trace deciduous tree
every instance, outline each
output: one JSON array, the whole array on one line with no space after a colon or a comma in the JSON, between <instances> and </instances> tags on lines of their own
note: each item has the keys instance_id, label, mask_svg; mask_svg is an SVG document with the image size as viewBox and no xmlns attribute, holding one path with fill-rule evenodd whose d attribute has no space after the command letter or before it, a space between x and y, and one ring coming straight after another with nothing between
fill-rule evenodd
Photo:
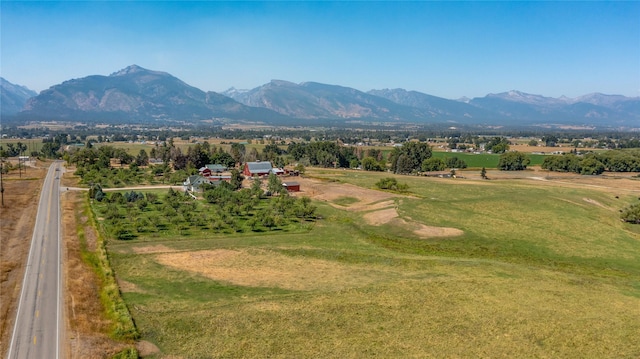
<instances>
[{"instance_id":1,"label":"deciduous tree","mask_svg":"<svg viewBox=\"0 0 640 359\"><path fill-rule=\"evenodd\" d=\"M515 151L516 152L508 152L501 155L499 160L498 169L508 171L520 170L524 170L530 162L530 158L523 153Z\"/></svg>"}]
</instances>

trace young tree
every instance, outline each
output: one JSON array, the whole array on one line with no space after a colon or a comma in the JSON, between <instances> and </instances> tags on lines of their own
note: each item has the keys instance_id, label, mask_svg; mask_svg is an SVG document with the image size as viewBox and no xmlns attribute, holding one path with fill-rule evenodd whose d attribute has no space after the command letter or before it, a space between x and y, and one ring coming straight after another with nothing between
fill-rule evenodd
<instances>
[{"instance_id":1,"label":"young tree","mask_svg":"<svg viewBox=\"0 0 640 359\"><path fill-rule=\"evenodd\" d=\"M283 187L282 182L279 177L272 173L268 175L267 190L267 191L271 193L273 195L277 194L281 194L287 190Z\"/></svg>"},{"instance_id":2,"label":"young tree","mask_svg":"<svg viewBox=\"0 0 640 359\"><path fill-rule=\"evenodd\" d=\"M139 166L147 166L149 163L149 156L145 150L144 149L140 149L139 153L136 158L135 161L135 163Z\"/></svg>"},{"instance_id":3,"label":"young tree","mask_svg":"<svg viewBox=\"0 0 640 359\"><path fill-rule=\"evenodd\" d=\"M230 150L230 154L232 157L235 163L240 163L244 162L244 158L246 150L244 145L239 143L232 143L231 146Z\"/></svg>"},{"instance_id":4,"label":"young tree","mask_svg":"<svg viewBox=\"0 0 640 359\"><path fill-rule=\"evenodd\" d=\"M241 188L244 177L237 169L232 169L231 172L231 178L230 183L234 190L237 190Z\"/></svg>"},{"instance_id":5,"label":"young tree","mask_svg":"<svg viewBox=\"0 0 640 359\"><path fill-rule=\"evenodd\" d=\"M254 196L258 198L258 199L262 197L263 193L263 191L261 185L262 184L260 179L257 176L253 178L253 180L250 191L251 191L252 196Z\"/></svg>"},{"instance_id":6,"label":"young tree","mask_svg":"<svg viewBox=\"0 0 640 359\"><path fill-rule=\"evenodd\" d=\"M301 175L305 173L305 167L302 163L298 163L294 168L294 170L298 171Z\"/></svg>"}]
</instances>

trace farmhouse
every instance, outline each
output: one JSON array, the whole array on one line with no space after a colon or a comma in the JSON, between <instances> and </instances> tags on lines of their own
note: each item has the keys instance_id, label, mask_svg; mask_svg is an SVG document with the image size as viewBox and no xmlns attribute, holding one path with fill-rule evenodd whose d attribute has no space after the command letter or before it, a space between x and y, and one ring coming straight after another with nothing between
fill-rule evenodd
<instances>
[{"instance_id":1,"label":"farmhouse","mask_svg":"<svg viewBox=\"0 0 640 359\"><path fill-rule=\"evenodd\" d=\"M300 184L297 182L283 182L283 186L285 187L288 192L299 192L300 190Z\"/></svg>"},{"instance_id":2,"label":"farmhouse","mask_svg":"<svg viewBox=\"0 0 640 359\"><path fill-rule=\"evenodd\" d=\"M271 172L273 168L272 164L268 161L263 162L259 161L257 162L247 162L243 170L243 174L248 177L259 176L263 176L267 175Z\"/></svg>"},{"instance_id":3,"label":"farmhouse","mask_svg":"<svg viewBox=\"0 0 640 359\"><path fill-rule=\"evenodd\" d=\"M212 181L207 178L204 177L199 175L191 175L193 176L189 176L185 182L183 182L183 186L185 191L194 192L200 191L202 183L203 184L212 184Z\"/></svg>"}]
</instances>

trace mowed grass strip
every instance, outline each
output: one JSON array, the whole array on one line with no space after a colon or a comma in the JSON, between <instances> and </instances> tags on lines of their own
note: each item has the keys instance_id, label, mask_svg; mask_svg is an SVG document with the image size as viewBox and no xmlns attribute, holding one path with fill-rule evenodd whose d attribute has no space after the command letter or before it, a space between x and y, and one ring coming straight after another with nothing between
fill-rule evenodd
<instances>
[{"instance_id":1,"label":"mowed grass strip","mask_svg":"<svg viewBox=\"0 0 640 359\"><path fill-rule=\"evenodd\" d=\"M464 235L448 238L420 238L394 221L378 226L368 225L362 218L367 212L349 211L333 202L316 202L321 219L303 232L280 232L256 235L210 236L199 234L184 238L161 237L109 242L112 264L120 281L128 284L123 294L144 339L158 345L163 353L156 357L323 357L327 358L394 357L563 357L634 358L640 356L640 257L640 237L617 218L617 206L631 197L616 198L607 191L546 186L534 181L460 181L398 176L399 181L409 184L411 198L402 197L396 202L402 219L431 226L445 226L464 230ZM312 173L369 188L387 174L324 170Z\"/></svg>"}]
</instances>

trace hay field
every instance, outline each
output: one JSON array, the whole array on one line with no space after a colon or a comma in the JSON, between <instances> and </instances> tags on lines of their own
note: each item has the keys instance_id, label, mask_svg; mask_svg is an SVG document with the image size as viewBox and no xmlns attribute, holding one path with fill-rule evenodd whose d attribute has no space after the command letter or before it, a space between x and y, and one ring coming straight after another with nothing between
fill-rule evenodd
<instances>
[{"instance_id":1,"label":"hay field","mask_svg":"<svg viewBox=\"0 0 640 359\"><path fill-rule=\"evenodd\" d=\"M310 176L331 181L301 179L302 195L312 196L322 218L306 232L245 233L226 237L171 238L108 242L111 259L125 298L144 339L160 348L154 358L363 358L432 358L453 357L530 358L549 357L572 358L640 358L640 231L618 219L618 209L638 198L637 188L626 182L603 183L595 187L578 182L523 178L486 181L397 176L398 180L409 185L410 194L400 195L372 190L374 183L389 174L336 170L310 170ZM432 229L432 236L416 233L419 226ZM449 228L448 236L433 236Z\"/></svg>"}]
</instances>

